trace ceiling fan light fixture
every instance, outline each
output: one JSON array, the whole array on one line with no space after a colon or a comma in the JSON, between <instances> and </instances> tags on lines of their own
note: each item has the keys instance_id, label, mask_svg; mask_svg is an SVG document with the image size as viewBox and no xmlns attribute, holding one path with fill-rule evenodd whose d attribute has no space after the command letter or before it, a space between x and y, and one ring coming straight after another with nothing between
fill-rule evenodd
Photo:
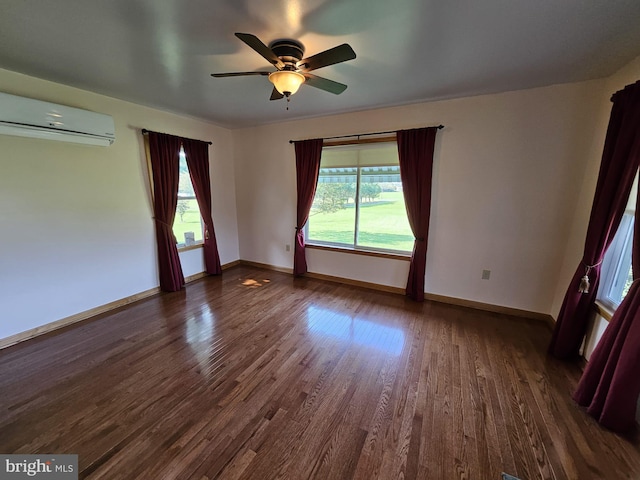
<instances>
[{"instance_id":1,"label":"ceiling fan light fixture","mask_svg":"<svg viewBox=\"0 0 640 480\"><path fill-rule=\"evenodd\" d=\"M277 91L283 95L287 96L295 94L298 90L301 84L305 82L305 77L300 73L288 70L282 70L271 73L268 78L275 87Z\"/></svg>"}]
</instances>

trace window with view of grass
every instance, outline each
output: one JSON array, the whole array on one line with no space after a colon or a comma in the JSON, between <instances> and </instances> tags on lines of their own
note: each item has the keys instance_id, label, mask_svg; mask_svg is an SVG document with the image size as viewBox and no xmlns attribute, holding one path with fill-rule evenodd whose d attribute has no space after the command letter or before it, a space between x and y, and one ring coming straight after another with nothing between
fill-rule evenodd
<instances>
[{"instance_id":1,"label":"window with view of grass","mask_svg":"<svg viewBox=\"0 0 640 480\"><path fill-rule=\"evenodd\" d=\"M191 180L184 152L181 147L179 161L179 176L178 199L176 214L173 225L173 231L179 248L203 243L203 227L200 212Z\"/></svg>"},{"instance_id":2,"label":"window with view of grass","mask_svg":"<svg viewBox=\"0 0 640 480\"><path fill-rule=\"evenodd\" d=\"M318 185L307 225L307 243L312 244L345 247L372 251L408 253L412 251L414 239L407 217L401 183L396 142L323 147Z\"/></svg>"}]
</instances>

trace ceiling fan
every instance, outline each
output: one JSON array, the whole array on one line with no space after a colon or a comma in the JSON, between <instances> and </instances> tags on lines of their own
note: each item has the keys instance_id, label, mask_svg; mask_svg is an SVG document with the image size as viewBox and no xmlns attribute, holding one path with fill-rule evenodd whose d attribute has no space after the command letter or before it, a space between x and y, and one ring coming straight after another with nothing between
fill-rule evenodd
<instances>
[{"instance_id":1,"label":"ceiling fan","mask_svg":"<svg viewBox=\"0 0 640 480\"><path fill-rule=\"evenodd\" d=\"M356 55L352 48L346 43L327 50L307 58L303 58L304 48L300 42L291 39L279 40L273 42L268 46L255 36L247 33L234 33L237 37L272 64L277 70L273 72L261 71L220 73L210 74L215 78L257 75L261 76L268 76L274 87L271 94L270 100L277 100L287 96L287 102L290 96L296 93L302 83L335 94L340 94L346 89L347 85L308 73L320 68L354 59Z\"/></svg>"}]
</instances>

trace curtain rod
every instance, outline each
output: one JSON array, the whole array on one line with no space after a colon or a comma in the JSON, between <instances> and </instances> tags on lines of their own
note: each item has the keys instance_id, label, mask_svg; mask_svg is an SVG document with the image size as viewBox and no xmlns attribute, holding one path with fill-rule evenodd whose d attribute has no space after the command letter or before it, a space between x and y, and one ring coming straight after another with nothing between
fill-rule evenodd
<instances>
[{"instance_id":1,"label":"curtain rod","mask_svg":"<svg viewBox=\"0 0 640 480\"><path fill-rule=\"evenodd\" d=\"M143 128L141 131L143 135L145 135L149 133L160 133L164 135L171 135L169 134L165 134L161 132L156 132L146 129ZM212 145L213 142L209 141L202 141L205 143ZM185 137L178 137L181 138L187 138ZM173 135L171 136L175 136L177 135ZM197 140L200 141L202 140Z\"/></svg>"},{"instance_id":2,"label":"curtain rod","mask_svg":"<svg viewBox=\"0 0 640 480\"><path fill-rule=\"evenodd\" d=\"M382 132L375 132L371 133L357 134L338 136L328 137L322 139L324 140L329 140L346 138L355 137L369 136L378 135L397 133L397 131L384 131ZM440 129L444 129L444 125L439 125L434 128ZM289 140L290 145L291 144L295 142L294 140Z\"/></svg>"}]
</instances>

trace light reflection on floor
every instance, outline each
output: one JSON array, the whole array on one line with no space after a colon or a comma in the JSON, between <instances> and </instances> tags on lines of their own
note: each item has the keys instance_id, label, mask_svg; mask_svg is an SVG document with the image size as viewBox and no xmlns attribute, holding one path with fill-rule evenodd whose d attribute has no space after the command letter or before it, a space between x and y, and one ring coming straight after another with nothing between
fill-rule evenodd
<instances>
[{"instance_id":1,"label":"light reflection on floor","mask_svg":"<svg viewBox=\"0 0 640 480\"><path fill-rule=\"evenodd\" d=\"M199 312L189 316L186 320L186 329L185 334L186 340L194 354L203 373L208 372L208 367L214 344L216 321L215 315L207 304L200 305Z\"/></svg>"},{"instance_id":2,"label":"light reflection on floor","mask_svg":"<svg viewBox=\"0 0 640 480\"><path fill-rule=\"evenodd\" d=\"M386 326L362 319L356 318L327 309L312 305L307 308L307 327L310 332L326 335L356 344L373 348L398 357L402 352L405 340L404 332L400 329Z\"/></svg>"},{"instance_id":3,"label":"light reflection on floor","mask_svg":"<svg viewBox=\"0 0 640 480\"><path fill-rule=\"evenodd\" d=\"M253 279L247 279L243 281L242 280L242 285L245 286L252 288L255 288L263 286L263 285L271 282L267 279L263 279L261 282Z\"/></svg>"},{"instance_id":4,"label":"light reflection on floor","mask_svg":"<svg viewBox=\"0 0 640 480\"><path fill-rule=\"evenodd\" d=\"M199 309L199 312L190 315L186 320L186 331L185 333L186 339L189 344L193 344L203 342L208 342L213 336L215 328L215 316L208 304L202 304Z\"/></svg>"}]
</instances>

